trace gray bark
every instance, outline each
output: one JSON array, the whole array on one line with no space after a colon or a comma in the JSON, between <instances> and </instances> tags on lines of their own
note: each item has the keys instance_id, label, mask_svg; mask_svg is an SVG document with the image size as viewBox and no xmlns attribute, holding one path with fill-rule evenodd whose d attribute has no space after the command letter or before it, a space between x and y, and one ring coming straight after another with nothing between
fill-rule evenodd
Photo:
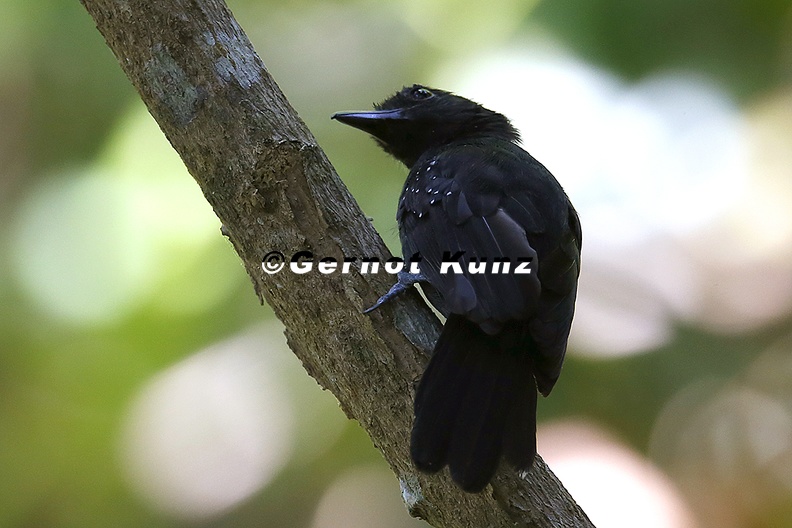
<instances>
[{"instance_id":1,"label":"gray bark","mask_svg":"<svg viewBox=\"0 0 792 528\"><path fill-rule=\"evenodd\" d=\"M341 260L346 256L374 256L384 260L390 256L382 241L345 188L315 140L276 85L222 0L81 0L122 67L214 209L251 278L257 295L271 306L284 325L288 343L309 374L335 395L346 415L360 422L398 477L410 512L437 527L591 527L588 519L541 459L524 479L502 466L491 487L476 496L459 491L445 474L430 476L417 473L411 464L408 450L414 388L440 330L439 322L415 291L368 316L361 312L390 287L393 277L386 274L265 274L261 267L263 254L275 249L288 256L302 249Z\"/></svg>"}]
</instances>

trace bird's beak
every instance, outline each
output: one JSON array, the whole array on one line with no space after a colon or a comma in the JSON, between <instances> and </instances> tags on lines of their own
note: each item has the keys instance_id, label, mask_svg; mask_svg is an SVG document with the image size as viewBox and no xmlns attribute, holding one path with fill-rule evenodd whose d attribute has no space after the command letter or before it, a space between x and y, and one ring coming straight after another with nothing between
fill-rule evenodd
<instances>
[{"instance_id":1,"label":"bird's beak","mask_svg":"<svg viewBox=\"0 0 792 528\"><path fill-rule=\"evenodd\" d=\"M341 112L334 114L331 118L353 127L361 130L377 137L381 137L383 132L392 124L399 121L404 121L408 119L402 109L396 109L392 110L383 110L360 112Z\"/></svg>"}]
</instances>

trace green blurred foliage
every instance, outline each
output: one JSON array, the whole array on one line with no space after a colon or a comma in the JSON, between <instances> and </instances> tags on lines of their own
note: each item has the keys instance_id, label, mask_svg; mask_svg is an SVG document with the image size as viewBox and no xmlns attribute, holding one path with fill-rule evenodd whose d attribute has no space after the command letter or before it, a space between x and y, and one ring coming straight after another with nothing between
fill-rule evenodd
<instances>
[{"instance_id":1,"label":"green blurred foliage","mask_svg":"<svg viewBox=\"0 0 792 528\"><path fill-rule=\"evenodd\" d=\"M0 527L59 526L310 526L314 510L326 487L344 470L360 464L385 464L356 423L348 422L341 436L307 464L293 459L267 487L235 509L210 521L177 521L149 508L130 488L119 466L118 438L125 411L141 386L154 374L201 349L273 316L268 308L259 305L242 268L207 206L195 241L173 247L171 243L189 231L188 226L144 247L171 251L146 278L156 282L116 316L100 322L77 322L60 317L35 302L21 284L16 253L19 216L39 188L54 180L76 181L101 168L109 186L137 180L156 189L157 181L180 170L165 160L126 175L120 169L169 145L153 127L123 141L133 154L113 156L118 137L142 111L140 102L80 3L66 0L0 1ZM698 71L714 77L744 102L787 84L792 63L792 3L787 0L589 1L496 2L489 10L472 8L483 3L409 0L287 3L239 0L230 3L278 83L319 140L347 184L394 252L398 252L394 213L405 169L380 153L364 135L329 122L333 111L364 108L404 84L429 80L441 63L539 34L549 34L587 59L633 81L665 68ZM639 451L646 452L655 418L673 393L701 378L728 379L736 376L763 351L791 329L790 318L754 333L725 336L690 327L679 328L675 340L653 353L613 360L569 359L561 382L551 398L540 402L540 419L585 415L604 424ZM223 285L214 299L195 311L172 307L162 298L187 299L216 281ZM788 526L789 501L780 500L774 510L757 514L751 526ZM150 241L165 227L147 217L157 204L135 212L133 229ZM51 253L51 269L70 260L72 255ZM96 236L116 233L109 226L96 224ZM337 54L350 48L361 52L349 58ZM320 391L313 383L306 383L304 391ZM192 183L185 171L176 177Z\"/></svg>"},{"instance_id":2,"label":"green blurred foliage","mask_svg":"<svg viewBox=\"0 0 792 528\"><path fill-rule=\"evenodd\" d=\"M748 0L672 0L668 1L646 0L597 0L586 2L571 0L542 1L528 23L542 25L550 29L585 58L605 66L631 79L638 79L656 70L677 69L700 71L722 81L738 95L748 97L788 79L789 64L780 61L789 59L790 33L789 1L781 0L752 1Z\"/></svg>"}]
</instances>

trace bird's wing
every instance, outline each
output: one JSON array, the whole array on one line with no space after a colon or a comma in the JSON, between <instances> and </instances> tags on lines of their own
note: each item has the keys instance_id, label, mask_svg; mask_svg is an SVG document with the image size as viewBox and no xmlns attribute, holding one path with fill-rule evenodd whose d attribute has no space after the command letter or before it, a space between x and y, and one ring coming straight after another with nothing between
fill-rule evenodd
<instances>
[{"instance_id":1,"label":"bird's wing","mask_svg":"<svg viewBox=\"0 0 792 528\"><path fill-rule=\"evenodd\" d=\"M462 315L479 324L485 332L495 333L511 321L525 321L538 349L536 354L542 374L536 377L541 391L547 393L558 377L573 313L579 258L579 227L576 216L560 186L545 168L522 150L510 143L505 145L465 146L445 150L418 163L411 172L399 205L398 218L405 259L418 252L421 257L421 270L431 284L443 296L446 311ZM510 273L493 273L491 265L495 257L508 257L511 265ZM514 274L518 260L532 259L529 274ZM487 259L487 273L472 273L469 263ZM447 265L447 273L441 273L444 260L458 262L463 273L454 273L456 267Z\"/></svg>"},{"instance_id":2,"label":"bird's wing","mask_svg":"<svg viewBox=\"0 0 792 528\"><path fill-rule=\"evenodd\" d=\"M538 388L542 394L548 395L559 376L565 355L568 337L574 313L577 284L580 268L580 254L582 239L580 224L576 211L569 204L566 222L566 228L562 229L554 247L548 251L543 252L540 258L540 278L542 290L536 315L529 323L529 331L537 346L534 353L535 374Z\"/></svg>"}]
</instances>

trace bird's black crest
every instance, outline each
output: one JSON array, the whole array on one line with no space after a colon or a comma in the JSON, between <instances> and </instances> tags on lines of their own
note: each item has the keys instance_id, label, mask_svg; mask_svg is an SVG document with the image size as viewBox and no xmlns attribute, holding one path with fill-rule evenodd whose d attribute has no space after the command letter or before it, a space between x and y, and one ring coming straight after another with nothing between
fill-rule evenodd
<instances>
[{"instance_id":1,"label":"bird's black crest","mask_svg":"<svg viewBox=\"0 0 792 528\"><path fill-rule=\"evenodd\" d=\"M467 133L478 136L498 137L515 142L519 142L519 133L504 115L488 109L473 101L450 92L417 84L410 86L405 86L398 93L373 106L378 110L406 109L411 118L429 123L434 121L459 123L463 126L455 131L454 140Z\"/></svg>"}]
</instances>

